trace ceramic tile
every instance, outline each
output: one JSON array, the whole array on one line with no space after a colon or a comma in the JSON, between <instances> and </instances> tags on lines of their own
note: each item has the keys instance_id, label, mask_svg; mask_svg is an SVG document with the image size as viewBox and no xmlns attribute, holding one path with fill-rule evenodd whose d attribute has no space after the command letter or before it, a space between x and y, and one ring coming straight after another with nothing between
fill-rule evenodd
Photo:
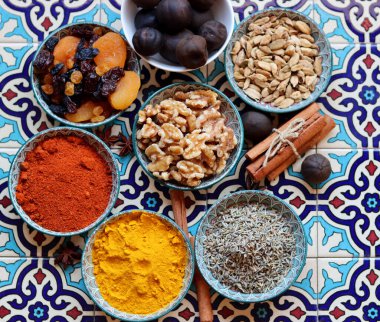
<instances>
[{"instance_id":1,"label":"ceramic tile","mask_svg":"<svg viewBox=\"0 0 380 322\"><path fill-rule=\"evenodd\" d=\"M372 45L352 45L346 46L333 44L335 65L331 81L329 85L318 101L322 107L322 111L335 119L337 125L330 135L317 146L321 148L349 148L372 147L379 147L380 135L378 108L377 108L380 95L380 84L376 76L380 61L377 47Z\"/></svg>"},{"instance_id":2,"label":"ceramic tile","mask_svg":"<svg viewBox=\"0 0 380 322\"><path fill-rule=\"evenodd\" d=\"M46 1L21 1L3 0L0 10L0 42L12 43L17 42L37 42L43 40L48 34L61 26L72 22L95 21L100 21L100 0L82 0L74 1L66 0L62 1L58 0Z\"/></svg>"},{"instance_id":3,"label":"ceramic tile","mask_svg":"<svg viewBox=\"0 0 380 322\"><path fill-rule=\"evenodd\" d=\"M55 264L53 259L33 259L3 258L0 262L0 318L9 321L71 321L93 322L94 305L86 293L83 282L79 265L65 269Z\"/></svg>"},{"instance_id":4,"label":"ceramic tile","mask_svg":"<svg viewBox=\"0 0 380 322\"><path fill-rule=\"evenodd\" d=\"M378 41L378 26L377 15L380 5L377 1L361 1L339 0L314 0L314 18L321 28L322 27L331 42L340 43L354 43L373 42Z\"/></svg>"},{"instance_id":5,"label":"ceramic tile","mask_svg":"<svg viewBox=\"0 0 380 322\"><path fill-rule=\"evenodd\" d=\"M322 257L371 257L380 255L380 245L379 241L380 233L377 217L380 209L379 182L380 150L358 150L338 149L332 150L318 149L318 153L326 156L330 160L333 171L329 179L320 185L318 191L318 214L320 218L319 226L318 255Z\"/></svg>"},{"instance_id":6,"label":"ceramic tile","mask_svg":"<svg viewBox=\"0 0 380 322\"><path fill-rule=\"evenodd\" d=\"M319 295L318 300L319 322L344 321L356 322L367 321L374 322L379 321L380 314L379 299L378 293L380 282L379 276L380 264L380 260L371 258L334 258L336 259L323 258L318 261L318 279Z\"/></svg>"}]
</instances>

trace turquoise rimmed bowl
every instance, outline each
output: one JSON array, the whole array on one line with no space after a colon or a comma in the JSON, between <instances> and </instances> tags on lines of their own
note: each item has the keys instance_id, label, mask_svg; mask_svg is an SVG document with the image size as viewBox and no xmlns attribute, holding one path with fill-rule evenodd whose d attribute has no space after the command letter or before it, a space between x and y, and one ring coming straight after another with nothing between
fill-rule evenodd
<instances>
[{"instance_id":1,"label":"turquoise rimmed bowl","mask_svg":"<svg viewBox=\"0 0 380 322\"><path fill-rule=\"evenodd\" d=\"M208 211L201 221L196 235L195 244L195 254L198 267L205 280L216 291L222 295L234 301L241 302L247 302L249 303L267 301L280 295L288 289L296 280L299 276L306 262L307 252L307 246L306 235L301 221L299 217L286 202L268 192L251 190L247 191L239 191L228 195L218 200ZM291 223L296 241L296 255L292 260L292 267L281 283L271 290L265 293L257 293L249 294L233 291L219 282L212 274L208 268L204 260L204 251L203 244L207 237L207 232L218 215L221 210L237 205L243 205L250 203L256 203L264 205L268 208L274 210L287 217Z\"/></svg>"},{"instance_id":2,"label":"turquoise rimmed bowl","mask_svg":"<svg viewBox=\"0 0 380 322\"><path fill-rule=\"evenodd\" d=\"M123 321L149 321L157 319L167 314L178 306L182 301L188 292L191 285L194 274L195 264L194 254L190 242L181 228L173 221L169 218L160 214L146 210L138 210L134 210L123 212L109 218L96 228L87 241L82 256L82 274L85 285L92 300L106 313L113 317ZM182 288L180 293L170 304L156 312L149 314L135 314L119 311L106 302L100 293L94 274L94 267L92 259L92 251L97 232L104 230L107 224L116 220L121 216L127 216L135 212L143 212L155 215L181 233L186 245L188 262L186 268ZM162 252L162 256L165 256L165 251L163 248Z\"/></svg>"},{"instance_id":3,"label":"turquoise rimmed bowl","mask_svg":"<svg viewBox=\"0 0 380 322\"><path fill-rule=\"evenodd\" d=\"M330 81L332 70L332 52L330 44L325 34L312 19L301 13L290 9L271 8L256 12L242 21L237 25L229 43L226 48L225 53L225 70L228 81L236 94L247 104L265 112L278 113L285 113L297 111L306 107L318 99L320 95L324 92ZM306 23L310 26L312 31L311 34L319 48L320 54L319 54L322 58L322 66L323 70L318 83L314 91L307 99L283 109L275 107L265 103L251 99L237 84L234 78L234 65L232 61L231 52L235 42L245 35L249 24L254 21L270 15L274 15L280 17L288 17L293 20L297 19Z\"/></svg>"},{"instance_id":4,"label":"turquoise rimmed bowl","mask_svg":"<svg viewBox=\"0 0 380 322\"><path fill-rule=\"evenodd\" d=\"M77 235L85 232L95 227L106 218L113 208L118 196L120 184L120 180L117 163L110 149L98 138L90 132L80 129L69 127L58 127L43 131L28 140L19 150L15 156L9 172L8 185L10 198L15 210L26 223L35 229L45 234L62 237ZM46 139L58 136L67 136L69 135L74 135L82 138L88 142L98 153L105 161L111 171L112 177L112 189L107 207L103 213L98 219L86 227L77 231L67 232L58 232L47 229L39 225L28 216L17 201L16 194L16 188L18 184L20 173L20 165L25 159L27 154L36 147L38 143Z\"/></svg>"},{"instance_id":5,"label":"turquoise rimmed bowl","mask_svg":"<svg viewBox=\"0 0 380 322\"><path fill-rule=\"evenodd\" d=\"M165 87L151 95L140 109L141 110L150 104L155 105L168 98L172 98L175 92L180 91L188 92L194 90L211 90L217 93L221 102L220 111L226 118L226 125L232 128L237 139L237 145L228 158L225 169L219 174L203 180L199 186L193 187L184 186L172 181L165 181L156 177L149 171L147 167L150 161L142 150L138 147L136 135L140 127L138 123L138 114L136 115L133 127L132 137L134 152L139 163L147 174L162 185L172 189L183 190L185 191L205 189L215 184L228 175L238 161L241 153L244 141L244 131L240 115L237 109L229 98L223 93L210 85L193 82L185 82L183 83L175 83Z\"/></svg>"},{"instance_id":6,"label":"turquoise rimmed bowl","mask_svg":"<svg viewBox=\"0 0 380 322\"><path fill-rule=\"evenodd\" d=\"M57 121L66 125L79 128L92 128L101 126L111 122L120 116L125 111L117 111L101 122L93 123L89 122L85 123L78 123L72 122L56 114L51 111L49 105L45 100L41 92L39 79L34 72L33 61L31 62L30 73L32 88L37 101L44 111L51 117ZM89 25L95 27L101 27L105 31L109 32L111 31L119 34L127 44L127 60L126 64L127 70L133 71L140 75L141 73L138 57L131 47L129 46L126 37L115 29L109 26L99 23L73 23L61 27L52 32L39 46L36 52L33 60L37 57L40 51L45 48L46 43L51 37L56 36L59 38L63 37L69 34L72 27L79 25Z\"/></svg>"}]
</instances>

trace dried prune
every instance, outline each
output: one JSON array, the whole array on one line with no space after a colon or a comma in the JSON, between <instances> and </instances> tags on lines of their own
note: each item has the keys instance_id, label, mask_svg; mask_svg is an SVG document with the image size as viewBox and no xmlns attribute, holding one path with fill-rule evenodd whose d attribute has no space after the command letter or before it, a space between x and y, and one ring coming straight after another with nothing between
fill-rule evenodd
<instances>
[{"instance_id":1,"label":"dried prune","mask_svg":"<svg viewBox=\"0 0 380 322\"><path fill-rule=\"evenodd\" d=\"M57 64L52 68L50 72L52 75L56 75L57 74L63 69L64 65L63 63L58 63L60 64Z\"/></svg>"},{"instance_id":2,"label":"dried prune","mask_svg":"<svg viewBox=\"0 0 380 322\"><path fill-rule=\"evenodd\" d=\"M71 35L79 37L83 37L87 39L89 39L92 37L93 33L93 27L89 25L85 24L81 25L73 26L71 30Z\"/></svg>"},{"instance_id":3,"label":"dried prune","mask_svg":"<svg viewBox=\"0 0 380 322\"><path fill-rule=\"evenodd\" d=\"M75 58L79 60L85 60L92 59L98 55L99 54L99 50L96 48L88 47L90 48L84 48L80 50L77 51L76 56Z\"/></svg>"},{"instance_id":4,"label":"dried prune","mask_svg":"<svg viewBox=\"0 0 380 322\"><path fill-rule=\"evenodd\" d=\"M37 73L45 73L47 72L49 67L52 63L54 59L54 57L52 53L46 50L41 50L34 60L33 65Z\"/></svg>"},{"instance_id":5,"label":"dried prune","mask_svg":"<svg viewBox=\"0 0 380 322\"><path fill-rule=\"evenodd\" d=\"M62 115L67 112L67 111L66 107L65 107L61 105L55 104L51 104L49 107L51 111L55 114Z\"/></svg>"},{"instance_id":6,"label":"dried prune","mask_svg":"<svg viewBox=\"0 0 380 322\"><path fill-rule=\"evenodd\" d=\"M102 96L107 96L115 91L117 84L121 77L123 77L125 73L123 69L119 67L115 67L111 69L101 77L101 86L100 91Z\"/></svg>"},{"instance_id":7,"label":"dried prune","mask_svg":"<svg viewBox=\"0 0 380 322\"><path fill-rule=\"evenodd\" d=\"M55 47L59 40L59 38L57 37L52 37L50 38L46 41L45 46L49 51L53 51Z\"/></svg>"},{"instance_id":8,"label":"dried prune","mask_svg":"<svg viewBox=\"0 0 380 322\"><path fill-rule=\"evenodd\" d=\"M89 61L84 60L86 61L80 61L80 70L84 76L86 74L95 72L95 66Z\"/></svg>"},{"instance_id":9,"label":"dried prune","mask_svg":"<svg viewBox=\"0 0 380 322\"><path fill-rule=\"evenodd\" d=\"M90 72L84 77L82 82L83 84L83 89L84 93L91 94L98 90L98 84L100 80L100 76L98 75L94 72Z\"/></svg>"},{"instance_id":10,"label":"dried prune","mask_svg":"<svg viewBox=\"0 0 380 322\"><path fill-rule=\"evenodd\" d=\"M77 104L74 102L73 102L71 98L67 96L64 96L63 101L63 105L66 109L68 113L75 113L77 110Z\"/></svg>"}]
</instances>

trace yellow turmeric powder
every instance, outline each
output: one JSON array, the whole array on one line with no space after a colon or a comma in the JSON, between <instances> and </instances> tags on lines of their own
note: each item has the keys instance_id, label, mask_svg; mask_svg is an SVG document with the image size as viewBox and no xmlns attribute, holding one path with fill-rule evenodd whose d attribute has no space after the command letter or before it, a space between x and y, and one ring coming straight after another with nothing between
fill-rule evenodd
<instances>
[{"instance_id":1,"label":"yellow turmeric powder","mask_svg":"<svg viewBox=\"0 0 380 322\"><path fill-rule=\"evenodd\" d=\"M183 236L166 222L155 215L141 211L134 211L130 214L123 216L106 225L104 230L97 233L92 252L95 278L101 294L110 305L121 311L136 314L147 314L155 312L171 303L179 294L182 288L187 261L187 250Z\"/></svg>"}]
</instances>

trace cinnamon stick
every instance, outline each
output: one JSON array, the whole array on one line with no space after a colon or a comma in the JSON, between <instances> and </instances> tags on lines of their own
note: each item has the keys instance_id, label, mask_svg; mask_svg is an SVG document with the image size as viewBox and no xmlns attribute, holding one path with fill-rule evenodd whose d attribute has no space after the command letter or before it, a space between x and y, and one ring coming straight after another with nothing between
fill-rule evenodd
<instances>
[{"instance_id":1,"label":"cinnamon stick","mask_svg":"<svg viewBox=\"0 0 380 322\"><path fill-rule=\"evenodd\" d=\"M210 289L208 285L199 272L196 267L194 277L194 281L196 288L198 304L199 312L200 322L213 322L213 312L211 302L210 293ZM177 190L171 190L169 191L171 198L173 211L175 222L182 228L185 233L189 236L186 213L185 200L183 191ZM190 240L194 248L194 246L191 236Z\"/></svg>"},{"instance_id":2,"label":"cinnamon stick","mask_svg":"<svg viewBox=\"0 0 380 322\"><path fill-rule=\"evenodd\" d=\"M311 139L304 147L300 149L299 154L303 154L304 153L325 138L330 131L335 127L335 123L333 119L329 118L327 121L327 123L320 133L316 136ZM273 171L274 172L269 173L267 177L269 181L273 181L275 179L291 165L297 160L297 158L294 154L291 156L277 168Z\"/></svg>"},{"instance_id":3,"label":"cinnamon stick","mask_svg":"<svg viewBox=\"0 0 380 322\"><path fill-rule=\"evenodd\" d=\"M259 182L260 181L276 169L291 156L294 152L289 145L282 150L274 157L269 161L265 167L261 167L259 170L252 174L252 176L255 182ZM301 135L292 142L296 150L298 151L308 142L319 133L321 132L329 117L330 116L324 115L326 116L321 116L314 122L310 126L303 130Z\"/></svg>"},{"instance_id":4,"label":"cinnamon stick","mask_svg":"<svg viewBox=\"0 0 380 322\"><path fill-rule=\"evenodd\" d=\"M254 160L262 154L266 152L274 138L276 137L277 133L272 133L272 134L248 151L245 156L249 159L253 161ZM320 108L317 104L317 103L313 103L310 105L304 110L299 113L290 120L277 129L280 131L284 131L295 119L300 118L304 119L306 121L312 116L318 112Z\"/></svg>"}]
</instances>

